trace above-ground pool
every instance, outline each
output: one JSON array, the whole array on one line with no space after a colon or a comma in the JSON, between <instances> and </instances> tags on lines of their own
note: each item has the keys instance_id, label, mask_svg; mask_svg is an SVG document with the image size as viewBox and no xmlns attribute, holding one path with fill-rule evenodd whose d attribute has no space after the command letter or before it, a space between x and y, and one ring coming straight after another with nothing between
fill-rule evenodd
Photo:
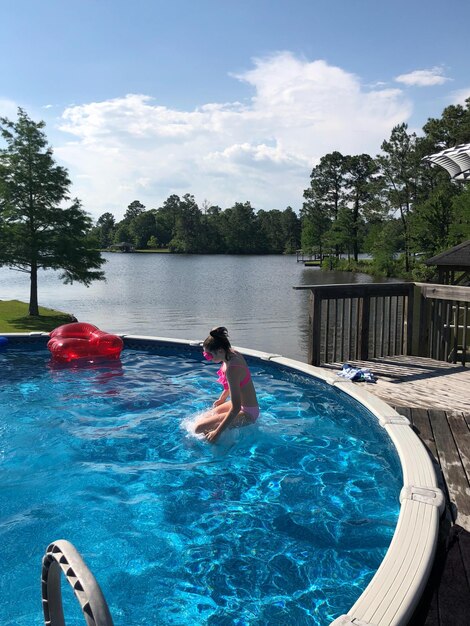
<instances>
[{"instance_id":1,"label":"above-ground pool","mask_svg":"<svg viewBox=\"0 0 470 626\"><path fill-rule=\"evenodd\" d=\"M43 624L40 589L41 558L49 542L64 538L74 543L101 585L116 626L203 625L323 625L347 612L368 584L383 559L395 530L400 507L399 496L403 481L399 458L388 436L369 411L335 387L271 362L248 358L262 413L256 425L224 433L215 446L193 436L190 423L220 394L215 365L204 361L198 347L159 345L142 350L129 341L119 361L70 367L53 367L43 340L28 346L11 343L0 352L0 446L2 461L0 540L2 557L0 619L2 626L30 626ZM84 622L70 590L63 588L67 626Z\"/></svg>"}]
</instances>

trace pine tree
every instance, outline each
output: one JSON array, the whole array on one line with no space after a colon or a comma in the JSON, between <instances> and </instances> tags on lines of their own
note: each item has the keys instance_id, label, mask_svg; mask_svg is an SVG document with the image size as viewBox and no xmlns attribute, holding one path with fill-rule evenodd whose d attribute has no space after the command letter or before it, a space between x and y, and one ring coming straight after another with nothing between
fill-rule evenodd
<instances>
[{"instance_id":1,"label":"pine tree","mask_svg":"<svg viewBox=\"0 0 470 626\"><path fill-rule=\"evenodd\" d=\"M0 150L0 264L30 274L30 292L29 315L38 315L38 272L39 268L61 270L60 278L66 283L79 282L89 285L93 280L104 280L104 273L100 269L104 261L90 236L93 220L82 210L79 199L74 199L68 208L62 208L64 202L71 201L68 193L71 183L66 169L56 164L44 132L44 122L36 123L29 118L25 111L19 108L17 121L13 122L5 118L0 118L0 132L7 146Z\"/></svg>"}]
</instances>

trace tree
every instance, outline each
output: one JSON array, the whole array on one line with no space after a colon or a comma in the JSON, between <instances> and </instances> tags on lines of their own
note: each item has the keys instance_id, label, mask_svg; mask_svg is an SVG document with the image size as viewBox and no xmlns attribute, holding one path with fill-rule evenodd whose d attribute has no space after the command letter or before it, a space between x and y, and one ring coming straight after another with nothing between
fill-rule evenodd
<instances>
[{"instance_id":1,"label":"tree","mask_svg":"<svg viewBox=\"0 0 470 626\"><path fill-rule=\"evenodd\" d=\"M156 214L156 237L160 244L164 247L168 246L174 235L176 220L179 213L180 199L178 195L173 194L165 200L162 207L158 208Z\"/></svg>"},{"instance_id":2,"label":"tree","mask_svg":"<svg viewBox=\"0 0 470 626\"><path fill-rule=\"evenodd\" d=\"M261 236L257 229L256 216L250 202L236 202L233 207L227 208L221 215L222 227L221 231L223 235L225 246L224 252L231 254L254 254L260 249L260 245Z\"/></svg>"},{"instance_id":3,"label":"tree","mask_svg":"<svg viewBox=\"0 0 470 626\"><path fill-rule=\"evenodd\" d=\"M158 248L158 242L155 236L153 234L149 239L147 243L147 248L151 249L155 249Z\"/></svg>"},{"instance_id":4,"label":"tree","mask_svg":"<svg viewBox=\"0 0 470 626\"><path fill-rule=\"evenodd\" d=\"M282 254L284 251L286 246L285 239L285 233L283 232L282 217L281 211L277 210L266 211L260 210L256 215L259 230L261 234L261 248L260 252L272 254Z\"/></svg>"},{"instance_id":5,"label":"tree","mask_svg":"<svg viewBox=\"0 0 470 626\"><path fill-rule=\"evenodd\" d=\"M454 197L453 202L453 210L454 218L449 231L449 245L453 246L466 240L470 239L470 185L466 184L463 190L459 195Z\"/></svg>"},{"instance_id":6,"label":"tree","mask_svg":"<svg viewBox=\"0 0 470 626\"><path fill-rule=\"evenodd\" d=\"M374 177L378 169L374 159L367 154L351 156L345 157L345 165L347 176L347 183L348 194L347 196L351 211L350 222L347 218L343 223L346 228L350 228L349 234L354 260L358 262L359 244L359 236L364 210L367 205L372 203L374 196Z\"/></svg>"},{"instance_id":7,"label":"tree","mask_svg":"<svg viewBox=\"0 0 470 626\"><path fill-rule=\"evenodd\" d=\"M410 268L410 216L413 204L417 196L419 179L424 168L420 161L416 148L416 135L407 133L407 124L403 123L394 127L389 140L383 142L381 147L384 154L377 156L386 189L386 195L389 206L393 213L397 212L402 223L404 236L405 251L405 271L408 272Z\"/></svg>"},{"instance_id":8,"label":"tree","mask_svg":"<svg viewBox=\"0 0 470 626\"><path fill-rule=\"evenodd\" d=\"M203 245L204 232L201 226L201 213L195 201L194 197L190 194L186 194L179 200L177 208L175 223L173 231L173 236L169 244L170 251L181 253L197 253L202 249Z\"/></svg>"},{"instance_id":9,"label":"tree","mask_svg":"<svg viewBox=\"0 0 470 626\"><path fill-rule=\"evenodd\" d=\"M300 223L300 219L292 208L289 206L282 212L281 221L281 228L283 233L284 243L284 248L283 252L286 254L293 254L298 248L300 244L300 234L301 230Z\"/></svg>"},{"instance_id":10,"label":"tree","mask_svg":"<svg viewBox=\"0 0 470 626\"><path fill-rule=\"evenodd\" d=\"M95 229L99 240L99 244L101 249L109 248L113 241L114 232L115 226L115 218L110 212L106 212L99 217L97 221Z\"/></svg>"},{"instance_id":11,"label":"tree","mask_svg":"<svg viewBox=\"0 0 470 626\"><path fill-rule=\"evenodd\" d=\"M30 274L30 292L29 315L39 315L37 285L38 268L61 270L60 278L66 283L79 282L88 285L94 280L104 280L104 273L100 269L104 261L97 249L97 244L90 236L93 221L82 209L78 199L74 199L70 207L61 209L61 204L70 200L68 193L71 182L65 168L56 165L44 132L44 122L34 123L20 107L17 121L13 122L5 118L0 118L0 130L7 147L0 149L0 264Z\"/></svg>"},{"instance_id":12,"label":"tree","mask_svg":"<svg viewBox=\"0 0 470 626\"><path fill-rule=\"evenodd\" d=\"M131 220L129 224L129 228L131 236L137 248L142 249L147 248L147 243L152 236L156 237L156 230L155 211L143 211Z\"/></svg>"},{"instance_id":13,"label":"tree","mask_svg":"<svg viewBox=\"0 0 470 626\"><path fill-rule=\"evenodd\" d=\"M135 200L129 204L127 209L124 215L123 221L130 223L134 219L144 212L145 207L139 200Z\"/></svg>"},{"instance_id":14,"label":"tree","mask_svg":"<svg viewBox=\"0 0 470 626\"><path fill-rule=\"evenodd\" d=\"M449 236L451 226L454 220L454 213L453 200L458 192L458 188L448 180L446 184L438 188L430 194L426 201L415 206L410 221L412 237L412 242L414 251L424 253L429 256L431 256L443 250L451 245Z\"/></svg>"},{"instance_id":15,"label":"tree","mask_svg":"<svg viewBox=\"0 0 470 626\"><path fill-rule=\"evenodd\" d=\"M459 105L451 105L445 108L440 118L429 118L427 122L423 127L426 143L427 154L447 148L450 148L470 141L470 97L465 100L465 106Z\"/></svg>"},{"instance_id":16,"label":"tree","mask_svg":"<svg viewBox=\"0 0 470 626\"><path fill-rule=\"evenodd\" d=\"M323 243L323 237L328 227L338 219L339 211L346 201L345 193L346 177L346 159L340 152L336 151L322 157L318 166L313 168L310 178L310 187L304 191L304 197L306 201L301 212L302 222L302 229L307 229L308 235L303 236L302 246L306 239L317 238L316 245L322 249ZM340 249L336 248L337 256Z\"/></svg>"},{"instance_id":17,"label":"tree","mask_svg":"<svg viewBox=\"0 0 470 626\"><path fill-rule=\"evenodd\" d=\"M401 221L397 219L391 219L384 223L382 227L377 229L371 246L371 250L373 258L373 265L375 272L387 276L392 276L396 269L394 258L396 252L399 248L402 241L403 234L402 230L403 226Z\"/></svg>"},{"instance_id":18,"label":"tree","mask_svg":"<svg viewBox=\"0 0 470 626\"><path fill-rule=\"evenodd\" d=\"M302 228L301 233L301 248L306 251L317 249L319 254L322 255L326 242L325 236L331 225L331 220L328 216L326 206L317 200L312 200L308 198L300 211Z\"/></svg>"}]
</instances>

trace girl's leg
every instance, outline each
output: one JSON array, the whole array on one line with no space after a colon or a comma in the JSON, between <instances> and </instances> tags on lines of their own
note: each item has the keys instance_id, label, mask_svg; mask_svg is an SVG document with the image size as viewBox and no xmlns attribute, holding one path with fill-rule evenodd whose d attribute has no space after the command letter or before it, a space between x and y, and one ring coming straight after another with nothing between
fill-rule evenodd
<instances>
[{"instance_id":1,"label":"girl's leg","mask_svg":"<svg viewBox=\"0 0 470 626\"><path fill-rule=\"evenodd\" d=\"M205 413L198 419L195 425L195 432L196 434L208 432L216 428L222 419L225 414L230 410L231 404L229 401L217 407L216 407Z\"/></svg>"}]
</instances>

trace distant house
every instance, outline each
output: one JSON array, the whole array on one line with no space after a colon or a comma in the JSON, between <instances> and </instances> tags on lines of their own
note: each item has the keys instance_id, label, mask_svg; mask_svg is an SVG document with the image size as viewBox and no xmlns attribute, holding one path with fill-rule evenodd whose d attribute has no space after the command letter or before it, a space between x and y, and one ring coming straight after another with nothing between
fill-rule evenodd
<instances>
[{"instance_id":1,"label":"distant house","mask_svg":"<svg viewBox=\"0 0 470 626\"><path fill-rule=\"evenodd\" d=\"M436 266L438 271L438 282L443 284L464 285L470 285L470 240L457 245L452 248L424 261L427 266Z\"/></svg>"},{"instance_id":2,"label":"distant house","mask_svg":"<svg viewBox=\"0 0 470 626\"><path fill-rule=\"evenodd\" d=\"M121 242L117 244L111 244L110 249L114 251L126 252L127 253L136 251L135 250L134 245L130 243L126 242Z\"/></svg>"}]
</instances>

